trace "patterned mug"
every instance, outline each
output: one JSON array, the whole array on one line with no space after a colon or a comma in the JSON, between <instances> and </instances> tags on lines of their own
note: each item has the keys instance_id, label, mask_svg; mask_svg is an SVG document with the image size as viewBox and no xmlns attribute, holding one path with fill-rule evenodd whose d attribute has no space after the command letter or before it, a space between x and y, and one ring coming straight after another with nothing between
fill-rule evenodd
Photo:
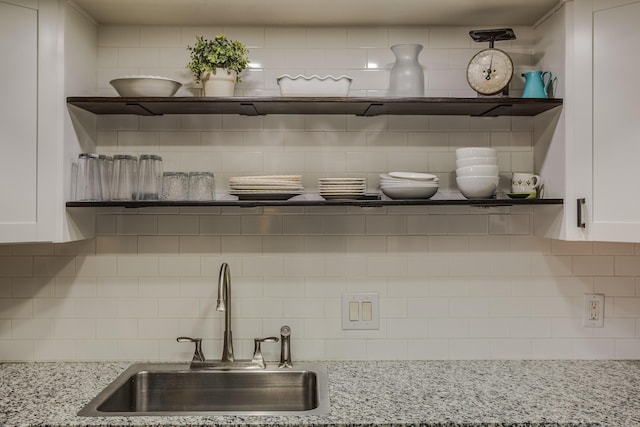
<instances>
[{"instance_id":1,"label":"patterned mug","mask_svg":"<svg viewBox=\"0 0 640 427\"><path fill-rule=\"evenodd\" d=\"M520 173L514 172L511 183L511 191L514 193L529 193L534 192L539 193L541 188L543 184L543 179L538 175L533 174L529 173Z\"/></svg>"}]
</instances>

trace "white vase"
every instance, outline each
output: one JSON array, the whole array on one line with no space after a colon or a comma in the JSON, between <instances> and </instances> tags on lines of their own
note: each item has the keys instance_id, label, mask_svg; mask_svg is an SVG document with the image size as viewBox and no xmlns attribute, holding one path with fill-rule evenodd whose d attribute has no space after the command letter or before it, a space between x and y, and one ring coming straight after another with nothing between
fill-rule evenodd
<instances>
[{"instance_id":1,"label":"white vase","mask_svg":"<svg viewBox=\"0 0 640 427\"><path fill-rule=\"evenodd\" d=\"M390 74L390 84L389 95L394 96L424 97L424 72L418 60L418 56L423 48L421 44L400 44L390 47L395 56L396 60Z\"/></svg>"},{"instance_id":2,"label":"white vase","mask_svg":"<svg viewBox=\"0 0 640 427\"><path fill-rule=\"evenodd\" d=\"M236 71L228 71L225 69L217 68L215 73L208 73L203 79L204 96L209 97L232 96L234 95L235 86L237 75Z\"/></svg>"}]
</instances>

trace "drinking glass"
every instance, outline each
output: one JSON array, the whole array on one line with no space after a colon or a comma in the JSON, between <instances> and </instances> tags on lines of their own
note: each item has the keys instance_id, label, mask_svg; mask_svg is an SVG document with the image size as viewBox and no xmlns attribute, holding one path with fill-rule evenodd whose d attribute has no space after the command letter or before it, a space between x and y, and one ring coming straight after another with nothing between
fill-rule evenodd
<instances>
[{"instance_id":1,"label":"drinking glass","mask_svg":"<svg viewBox=\"0 0 640 427\"><path fill-rule=\"evenodd\" d=\"M130 155L113 155L113 171L110 200L131 200L135 199L137 184L137 157Z\"/></svg>"},{"instance_id":2,"label":"drinking glass","mask_svg":"<svg viewBox=\"0 0 640 427\"><path fill-rule=\"evenodd\" d=\"M137 200L158 200L162 192L162 180L163 176L162 165L162 159L160 156L151 154L140 155L138 177Z\"/></svg>"},{"instance_id":3,"label":"drinking glass","mask_svg":"<svg viewBox=\"0 0 640 427\"><path fill-rule=\"evenodd\" d=\"M88 153L80 153L78 159L78 167L76 181L76 190L75 199L79 201L97 201L102 200L102 192L100 175L99 158L98 154Z\"/></svg>"}]
</instances>

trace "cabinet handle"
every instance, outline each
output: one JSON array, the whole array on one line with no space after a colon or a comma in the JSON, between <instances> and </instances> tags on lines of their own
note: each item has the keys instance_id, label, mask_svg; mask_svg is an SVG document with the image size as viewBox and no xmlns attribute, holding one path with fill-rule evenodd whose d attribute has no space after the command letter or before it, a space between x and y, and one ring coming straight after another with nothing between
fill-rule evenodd
<instances>
[{"instance_id":1,"label":"cabinet handle","mask_svg":"<svg viewBox=\"0 0 640 427\"><path fill-rule=\"evenodd\" d=\"M583 219L583 212L584 206L586 203L586 199L584 198L578 198L577 201L577 227L580 228L586 228L586 224Z\"/></svg>"}]
</instances>

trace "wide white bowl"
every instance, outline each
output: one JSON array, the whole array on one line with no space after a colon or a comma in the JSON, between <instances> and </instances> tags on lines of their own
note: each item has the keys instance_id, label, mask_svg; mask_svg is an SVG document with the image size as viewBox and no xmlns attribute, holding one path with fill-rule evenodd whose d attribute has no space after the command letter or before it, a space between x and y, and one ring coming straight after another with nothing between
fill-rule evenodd
<instances>
[{"instance_id":1,"label":"wide white bowl","mask_svg":"<svg viewBox=\"0 0 640 427\"><path fill-rule=\"evenodd\" d=\"M380 188L384 194L393 199L427 199L435 195L438 190L439 186L384 186Z\"/></svg>"},{"instance_id":2,"label":"wide white bowl","mask_svg":"<svg viewBox=\"0 0 640 427\"><path fill-rule=\"evenodd\" d=\"M381 181L380 186L381 188L392 187L404 187L402 188L413 187L421 188L430 187L439 187L439 182L431 183L382 183Z\"/></svg>"},{"instance_id":3,"label":"wide white bowl","mask_svg":"<svg viewBox=\"0 0 640 427\"><path fill-rule=\"evenodd\" d=\"M497 188L499 178L492 176L467 176L463 177L456 177L456 181L459 189L464 196L469 199L476 198L488 198L493 197Z\"/></svg>"},{"instance_id":4,"label":"wide white bowl","mask_svg":"<svg viewBox=\"0 0 640 427\"><path fill-rule=\"evenodd\" d=\"M182 85L181 83L167 78L156 76L132 76L111 80L110 83L115 89L121 97L172 97Z\"/></svg>"},{"instance_id":5,"label":"wide white bowl","mask_svg":"<svg viewBox=\"0 0 640 427\"><path fill-rule=\"evenodd\" d=\"M293 76L287 74L277 77L277 81L282 96L301 96L334 97L344 97L348 95L349 89L353 78L344 75L336 77L330 75L321 77L317 75L305 76L301 75Z\"/></svg>"},{"instance_id":6,"label":"wide white bowl","mask_svg":"<svg viewBox=\"0 0 640 427\"><path fill-rule=\"evenodd\" d=\"M499 171L497 166L493 165L473 165L456 169L456 176L497 176Z\"/></svg>"},{"instance_id":7,"label":"wide white bowl","mask_svg":"<svg viewBox=\"0 0 640 427\"><path fill-rule=\"evenodd\" d=\"M437 179L437 176L432 174L413 172L390 172L387 174L390 178L397 179L409 180L420 181L432 181Z\"/></svg>"},{"instance_id":8,"label":"wide white bowl","mask_svg":"<svg viewBox=\"0 0 640 427\"><path fill-rule=\"evenodd\" d=\"M475 157L496 157L496 150L492 148L484 147L465 147L456 149L456 158L461 159Z\"/></svg>"},{"instance_id":9,"label":"wide white bowl","mask_svg":"<svg viewBox=\"0 0 640 427\"><path fill-rule=\"evenodd\" d=\"M469 157L471 158L460 159L456 160L456 168L460 168L469 166L480 165L497 165L497 157Z\"/></svg>"}]
</instances>

